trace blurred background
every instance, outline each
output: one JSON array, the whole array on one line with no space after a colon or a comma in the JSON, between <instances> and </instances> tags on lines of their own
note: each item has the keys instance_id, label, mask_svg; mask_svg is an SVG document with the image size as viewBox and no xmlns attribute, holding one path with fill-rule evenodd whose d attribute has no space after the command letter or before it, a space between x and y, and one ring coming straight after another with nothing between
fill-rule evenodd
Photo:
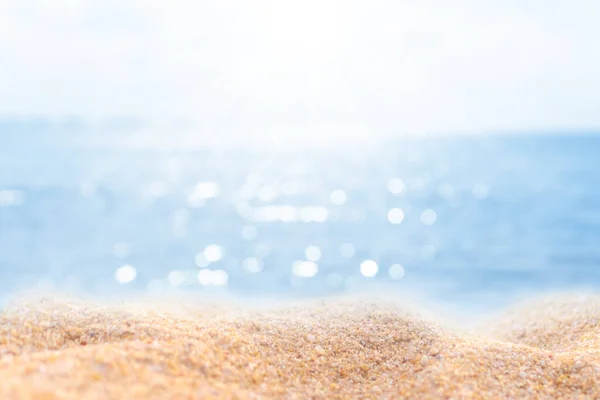
<instances>
[{"instance_id":1,"label":"blurred background","mask_svg":"<svg viewBox=\"0 0 600 400\"><path fill-rule=\"evenodd\" d=\"M600 5L594 1L429 1L259 1L54 0L7 0L0 2L0 299L30 288L66 290L104 296L136 293L213 292L255 296L318 296L384 289L393 293L418 293L436 301L468 307L488 307L528 293L600 286L600 135L600 46Z\"/></svg>"}]
</instances>

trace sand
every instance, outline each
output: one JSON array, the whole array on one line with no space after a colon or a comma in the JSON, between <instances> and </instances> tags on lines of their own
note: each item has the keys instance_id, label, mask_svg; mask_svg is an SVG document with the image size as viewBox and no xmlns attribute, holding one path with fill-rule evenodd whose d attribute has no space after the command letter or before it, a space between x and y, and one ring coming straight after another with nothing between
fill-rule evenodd
<instances>
[{"instance_id":1,"label":"sand","mask_svg":"<svg viewBox=\"0 0 600 400\"><path fill-rule=\"evenodd\" d=\"M582 296L571 295L539 300L511 308L469 331L452 329L437 323L435 318L396 303L365 298L343 299L254 307L194 300L148 301L118 303L96 302L56 296L20 299L7 306L0 315L0 399L262 399L469 398L600 398L600 298L594 295Z\"/></svg>"}]
</instances>

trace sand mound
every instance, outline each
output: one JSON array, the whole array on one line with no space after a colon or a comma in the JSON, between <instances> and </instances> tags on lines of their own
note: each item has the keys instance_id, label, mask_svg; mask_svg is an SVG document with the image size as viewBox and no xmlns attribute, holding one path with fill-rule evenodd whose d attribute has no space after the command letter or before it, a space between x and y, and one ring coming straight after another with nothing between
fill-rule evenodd
<instances>
[{"instance_id":1,"label":"sand mound","mask_svg":"<svg viewBox=\"0 0 600 400\"><path fill-rule=\"evenodd\" d=\"M564 294L527 301L516 305L496 316L487 325L484 329L490 336L501 340L519 343L555 352L578 352L590 354L600 352L600 296L593 294Z\"/></svg>"},{"instance_id":2,"label":"sand mound","mask_svg":"<svg viewBox=\"0 0 600 400\"><path fill-rule=\"evenodd\" d=\"M553 398L596 398L600 396L600 359L594 351L586 353L577 345L567 346L566 340L550 341L555 335L545 329L560 327L557 334L582 338L577 327L569 332L566 325L536 325L539 321L522 322L522 331L494 327L493 332L503 332L504 338L525 344L453 333L414 313L384 302L369 302L364 300L315 302L252 310L229 305L217 308L207 303L180 302L171 304L102 305L68 299L37 300L10 305L0 316L0 398L78 399L113 398L131 399L164 398L182 399L191 398L474 398L506 397ZM578 311L585 327L591 327L596 314L587 308ZM555 343L542 350L539 343ZM572 311L566 304L564 311L572 317ZM595 330L586 328L587 334L592 335Z\"/></svg>"}]
</instances>

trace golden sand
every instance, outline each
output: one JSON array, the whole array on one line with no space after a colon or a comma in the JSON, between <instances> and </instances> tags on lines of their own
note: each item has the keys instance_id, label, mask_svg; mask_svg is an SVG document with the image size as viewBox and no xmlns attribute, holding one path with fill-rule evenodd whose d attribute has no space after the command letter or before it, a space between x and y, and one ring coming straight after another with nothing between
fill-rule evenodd
<instances>
[{"instance_id":1,"label":"golden sand","mask_svg":"<svg viewBox=\"0 0 600 400\"><path fill-rule=\"evenodd\" d=\"M581 298L572 296L535 302L507 311L475 334L465 334L439 326L421 315L394 304L363 299L322 301L266 308L243 308L232 305L216 307L206 302L141 303L136 305L110 305L59 298L18 301L5 308L0 317L0 399L192 399L227 398L327 399L398 398L600 398L600 299L594 295Z\"/></svg>"}]
</instances>

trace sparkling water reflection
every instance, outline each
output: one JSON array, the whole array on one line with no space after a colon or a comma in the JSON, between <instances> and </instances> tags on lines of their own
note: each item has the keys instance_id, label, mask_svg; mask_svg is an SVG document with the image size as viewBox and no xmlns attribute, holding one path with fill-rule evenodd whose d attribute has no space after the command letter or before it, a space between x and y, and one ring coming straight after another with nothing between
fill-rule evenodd
<instances>
[{"instance_id":1,"label":"sparkling water reflection","mask_svg":"<svg viewBox=\"0 0 600 400\"><path fill-rule=\"evenodd\" d=\"M600 137L568 137L458 138L386 141L374 146L308 150L289 149L279 152L234 150L175 150L72 147L67 142L0 150L4 168L0 173L0 287L3 293L40 284L102 293L126 290L225 290L247 293L327 294L385 283L398 290L423 290L442 298L474 299L483 293L503 296L506 292L596 284L600 262L600 164L595 159L600 149Z\"/></svg>"}]
</instances>

